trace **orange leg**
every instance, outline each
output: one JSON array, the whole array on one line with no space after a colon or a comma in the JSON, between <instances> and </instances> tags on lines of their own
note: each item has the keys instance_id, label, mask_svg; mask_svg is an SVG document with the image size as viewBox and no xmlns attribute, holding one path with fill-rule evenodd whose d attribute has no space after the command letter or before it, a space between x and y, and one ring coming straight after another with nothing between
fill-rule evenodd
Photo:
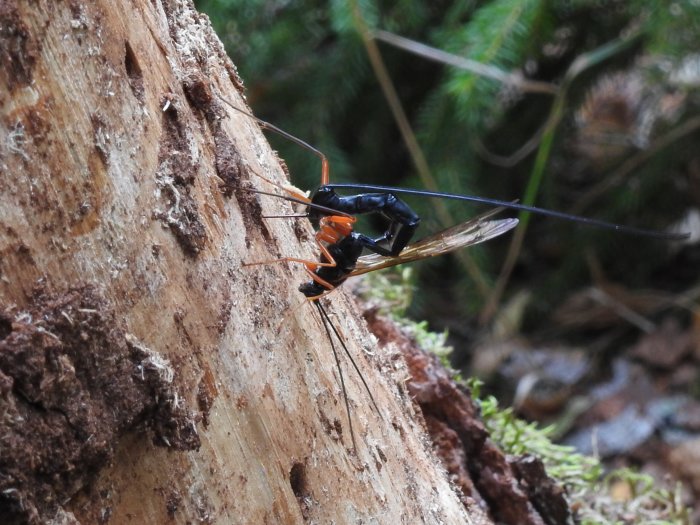
<instances>
[{"instance_id":1,"label":"orange leg","mask_svg":"<svg viewBox=\"0 0 700 525\"><path fill-rule=\"evenodd\" d=\"M243 263L242 266L250 266L272 264L282 262L295 262L303 264L308 268L329 267L334 267L338 265L324 245L319 243L320 250L329 262L322 262L293 257L284 257L276 259L246 263Z\"/></svg>"},{"instance_id":2,"label":"orange leg","mask_svg":"<svg viewBox=\"0 0 700 525\"><path fill-rule=\"evenodd\" d=\"M333 291L333 290L338 289L332 284L317 275L314 270L321 266L334 266L337 264L334 259L333 261L328 263L320 263L316 261L310 261L302 259L289 257L282 258L268 261L263 261L251 263L243 263L243 266L249 266L267 264L279 262L298 262L304 264L306 273L316 282L328 290L316 296L310 297L308 299L313 300L317 300Z\"/></svg>"},{"instance_id":3,"label":"orange leg","mask_svg":"<svg viewBox=\"0 0 700 525\"><path fill-rule=\"evenodd\" d=\"M325 280L317 275L314 271L307 267L306 266L305 270L314 281L318 283L329 291L329 292L336 288L335 286ZM324 292L322 295L328 292Z\"/></svg>"},{"instance_id":4,"label":"orange leg","mask_svg":"<svg viewBox=\"0 0 700 525\"><path fill-rule=\"evenodd\" d=\"M352 232L352 224L357 220L353 217L332 216L330 217L324 217L322 227L315 235L315 241L321 252L328 262L321 262L292 257L286 257L270 260L261 261L249 263L244 263L243 266L250 266L268 264L272 264L280 262L297 262L313 268L326 267L334 267L338 265L324 243L334 243L347 234L346 231ZM336 225L340 225L344 231L339 231Z\"/></svg>"}]
</instances>

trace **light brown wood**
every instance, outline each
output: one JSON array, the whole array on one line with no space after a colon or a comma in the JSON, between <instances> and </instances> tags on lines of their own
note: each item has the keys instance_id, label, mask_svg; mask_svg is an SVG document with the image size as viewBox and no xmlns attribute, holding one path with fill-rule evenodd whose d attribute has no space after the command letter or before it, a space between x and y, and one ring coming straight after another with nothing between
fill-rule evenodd
<instances>
[{"instance_id":1,"label":"light brown wood","mask_svg":"<svg viewBox=\"0 0 700 525\"><path fill-rule=\"evenodd\" d=\"M21 310L31 304L33 287L40 278L53 293L94 284L129 337L168 360L187 408L207 419L195 421L201 444L200 450L180 451L154 446L144 432L133 430L120 440L110 465L101 470L94 484L61 502L57 521L125 523L472 523L425 439L423 426L403 386L407 370L396 352L379 350L360 319L354 301L341 290L330 295L329 308L370 386L382 413L374 413L357 375L345 368L358 448L353 452L338 378L329 344L316 313L296 289L307 277L297 264L243 267L244 263L284 256L315 257L312 243L299 243L299 233L312 234L308 223L256 217L258 202L263 213L289 213L289 205L271 198L246 194L246 185L269 189L252 171L282 182L285 176L256 123L207 97L207 88L243 108L237 75L207 19L195 11L189 1L130 0L43 2L3 2L3 22L17 29L1 42L15 46L3 55L0 76L0 301Z\"/></svg>"}]
</instances>

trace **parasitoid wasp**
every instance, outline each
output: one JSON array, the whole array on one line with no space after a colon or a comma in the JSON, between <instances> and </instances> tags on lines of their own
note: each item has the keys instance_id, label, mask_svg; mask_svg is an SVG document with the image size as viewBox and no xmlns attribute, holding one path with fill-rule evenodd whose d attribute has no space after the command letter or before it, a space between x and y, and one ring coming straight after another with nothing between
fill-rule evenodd
<instances>
[{"instance_id":1,"label":"parasitoid wasp","mask_svg":"<svg viewBox=\"0 0 700 525\"><path fill-rule=\"evenodd\" d=\"M321 252L320 259L315 261L292 257L288 257L246 264L247 266L283 262L295 262L303 264L312 281L300 284L299 291L316 306L334 355L345 403L353 449L357 448L345 383L338 353L333 338L334 334L360 378L377 413L379 409L365 380L338 330L332 322L320 299L342 284L347 278L396 265L445 254L463 247L472 246L497 237L516 227L519 221L514 218L492 220L492 216L505 208L533 213L615 231L621 233L671 241L687 239L689 234L663 232L616 224L600 220L532 206L483 197L366 184L330 183L330 169L328 160L324 153L300 139L236 106L219 96L230 108L256 121L260 127L274 132L310 151L321 159L321 183L310 198L274 182L259 174L255 174L270 184L284 191L287 195L259 190L249 190L307 206L307 213L300 216L308 217L317 229L315 241ZM465 201L489 205L498 208L409 244L420 223L420 217L396 194L403 194ZM382 214L389 222L386 231L376 239L355 231L356 214ZM344 196L338 194L336 190L362 190L371 192ZM267 216L273 218L287 216Z\"/></svg>"}]
</instances>

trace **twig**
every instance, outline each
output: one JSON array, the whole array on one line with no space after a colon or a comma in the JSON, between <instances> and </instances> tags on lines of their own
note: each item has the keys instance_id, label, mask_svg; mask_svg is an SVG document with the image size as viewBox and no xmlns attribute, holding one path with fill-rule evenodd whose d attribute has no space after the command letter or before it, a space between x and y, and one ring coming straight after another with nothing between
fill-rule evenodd
<instances>
[{"instance_id":1,"label":"twig","mask_svg":"<svg viewBox=\"0 0 700 525\"><path fill-rule=\"evenodd\" d=\"M374 38L428 59L466 70L485 78L489 78L515 87L524 92L549 94L553 95L557 93L558 87L552 83L528 80L524 78L518 73L504 71L497 67L453 54L383 30L375 30L371 34Z\"/></svg>"}]
</instances>

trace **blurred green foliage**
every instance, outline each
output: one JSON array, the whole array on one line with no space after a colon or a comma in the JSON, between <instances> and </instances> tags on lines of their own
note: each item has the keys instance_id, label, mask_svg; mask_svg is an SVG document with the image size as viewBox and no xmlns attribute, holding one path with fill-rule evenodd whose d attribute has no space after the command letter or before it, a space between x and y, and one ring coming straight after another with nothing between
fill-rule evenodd
<instances>
[{"instance_id":1,"label":"blurred green foliage","mask_svg":"<svg viewBox=\"0 0 700 525\"><path fill-rule=\"evenodd\" d=\"M663 228L679 218L695 196L689 189L689 166L698 161L697 88L700 84L700 2L688 0L660 4L641 0L560 0L416 1L373 2L360 0L358 9L368 27L385 30L522 76L560 86L573 63L609 42L623 42L616 51L573 77L561 102L560 113L546 138L552 146L540 152L544 177L536 186L536 205L644 227ZM248 99L256 114L323 150L331 160L331 180L420 187L415 171L369 61L352 14L352 2L221 0L199 0L198 8L207 12L246 84ZM530 93L380 43L380 50L402 103L441 190L510 200L520 199L533 176L538 134L552 114L552 94ZM671 278L673 263L666 244L533 217L508 289L529 288L537 294L531 319L542 319L541 312L562 300L571 289L591 282L585 254L592 254L601 264L607 278L635 289L680 285ZM478 310L485 300L452 257L426 264L419 280L432 283L433 294L415 294L420 315L433 321ZM320 170L315 156L272 135L269 139L287 162L297 186L311 189L319 184ZM471 252L487 283L493 283L503 261L507 238ZM440 229L430 199L409 200L423 216L422 232ZM448 203L455 223L475 212L463 204ZM534 146L515 163L504 159L530 142Z\"/></svg>"}]
</instances>

